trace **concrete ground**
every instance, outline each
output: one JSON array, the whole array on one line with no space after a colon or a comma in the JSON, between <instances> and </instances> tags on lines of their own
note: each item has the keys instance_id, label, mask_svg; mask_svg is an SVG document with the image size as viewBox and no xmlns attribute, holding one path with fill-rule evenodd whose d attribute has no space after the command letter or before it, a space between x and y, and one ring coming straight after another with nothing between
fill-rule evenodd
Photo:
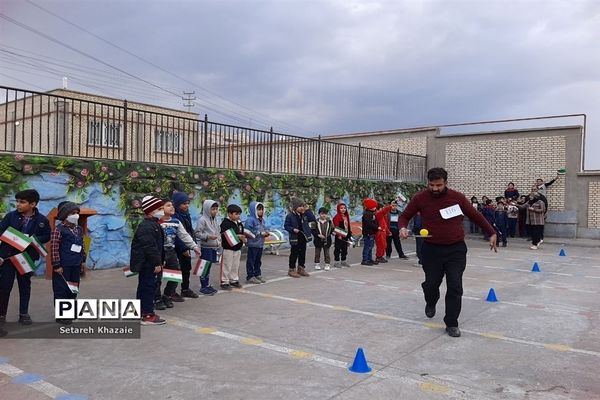
<instances>
[{"instance_id":1,"label":"concrete ground","mask_svg":"<svg viewBox=\"0 0 600 400\"><path fill-rule=\"evenodd\" d=\"M424 317L424 302L420 287L423 277L413 252L407 262L393 258L389 263L371 267L358 266L315 273L309 278L287 278L287 254L264 256L263 274L270 283L245 287L241 290L193 299L160 313L169 323L163 326L143 326L141 340L96 340L0 339L0 399L58 399L366 399L600 399L600 380L597 369L600 364L600 254L597 248L565 244L566 257L559 257L560 244L545 244L539 252L530 251L524 239L513 239L495 255L482 240L469 240L468 266L464 278L464 297L460 325L464 336L455 339L444 334L443 303L438 304L438 314L431 320ZM135 295L137 278L124 278L120 270L95 271L82 283L80 298L128 298ZM51 282L37 278L33 283L31 314L34 321L53 321ZM360 375L347 370L360 346L374 372ZM16 320L17 292L14 288L8 320ZM494 287L499 303L485 302L489 289ZM350 262L359 263L361 249L352 249ZM403 242L408 252L414 251L413 241ZM530 272L534 261L538 262L541 272ZM213 271L212 282L216 282L218 271Z\"/></svg>"}]
</instances>

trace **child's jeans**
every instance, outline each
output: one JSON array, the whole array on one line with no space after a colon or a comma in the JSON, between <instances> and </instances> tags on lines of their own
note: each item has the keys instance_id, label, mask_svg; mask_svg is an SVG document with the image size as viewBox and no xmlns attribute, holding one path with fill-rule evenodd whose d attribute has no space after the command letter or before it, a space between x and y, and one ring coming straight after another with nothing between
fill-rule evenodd
<instances>
[{"instance_id":1,"label":"child's jeans","mask_svg":"<svg viewBox=\"0 0 600 400\"><path fill-rule=\"evenodd\" d=\"M374 240L374 235L364 235L363 238L364 245L362 255L362 261L372 261L372 253L374 246L375 241Z\"/></svg>"},{"instance_id":2,"label":"child's jeans","mask_svg":"<svg viewBox=\"0 0 600 400\"><path fill-rule=\"evenodd\" d=\"M330 256L330 246L319 247L315 246L315 255L314 262L317 264L321 263L320 262L320 254L322 250L324 255L324 260L326 264L330 264L331 261Z\"/></svg>"}]
</instances>

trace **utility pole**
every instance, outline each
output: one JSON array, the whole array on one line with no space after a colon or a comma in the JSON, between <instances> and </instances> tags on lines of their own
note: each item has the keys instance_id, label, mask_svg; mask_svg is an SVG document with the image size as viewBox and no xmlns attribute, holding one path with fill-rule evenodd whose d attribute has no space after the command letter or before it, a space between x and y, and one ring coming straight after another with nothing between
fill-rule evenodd
<instances>
[{"instance_id":1,"label":"utility pole","mask_svg":"<svg viewBox=\"0 0 600 400\"><path fill-rule=\"evenodd\" d=\"M182 101L183 100L186 102L182 105L188 109L188 112L191 112L191 108L195 106L196 105L192 102L197 99L196 98L195 96L193 97L191 96L195 94L195 92L194 91L190 92L183 92L185 97L182 97Z\"/></svg>"}]
</instances>

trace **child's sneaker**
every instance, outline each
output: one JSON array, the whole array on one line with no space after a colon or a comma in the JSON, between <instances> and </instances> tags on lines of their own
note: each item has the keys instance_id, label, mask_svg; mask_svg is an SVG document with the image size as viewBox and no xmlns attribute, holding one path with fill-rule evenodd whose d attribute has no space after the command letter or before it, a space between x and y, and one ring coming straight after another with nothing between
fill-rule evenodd
<instances>
[{"instance_id":1,"label":"child's sneaker","mask_svg":"<svg viewBox=\"0 0 600 400\"><path fill-rule=\"evenodd\" d=\"M220 287L222 290L230 291L232 290L232 286L231 288L230 284L226 283L227 284L221 284Z\"/></svg>"},{"instance_id":2,"label":"child's sneaker","mask_svg":"<svg viewBox=\"0 0 600 400\"><path fill-rule=\"evenodd\" d=\"M539 246L534 245L530 246L530 249L532 250L536 250L539 248L537 247Z\"/></svg>"},{"instance_id":3,"label":"child's sneaker","mask_svg":"<svg viewBox=\"0 0 600 400\"><path fill-rule=\"evenodd\" d=\"M184 302L185 300L181 295L175 292L170 297L171 301L176 302Z\"/></svg>"},{"instance_id":4,"label":"child's sneaker","mask_svg":"<svg viewBox=\"0 0 600 400\"><path fill-rule=\"evenodd\" d=\"M384 258L382 257L378 257L376 260L377 262L381 263L385 263L389 262Z\"/></svg>"},{"instance_id":5,"label":"child's sneaker","mask_svg":"<svg viewBox=\"0 0 600 400\"><path fill-rule=\"evenodd\" d=\"M330 264L325 264L324 269L325 271L329 271L331 268L330 269Z\"/></svg>"},{"instance_id":6,"label":"child's sneaker","mask_svg":"<svg viewBox=\"0 0 600 400\"><path fill-rule=\"evenodd\" d=\"M165 320L160 318L159 315L158 315L154 313L150 313L152 314L147 314L143 316L141 321L141 325L161 325L166 323L166 321Z\"/></svg>"},{"instance_id":7,"label":"child's sneaker","mask_svg":"<svg viewBox=\"0 0 600 400\"><path fill-rule=\"evenodd\" d=\"M193 298L198 298L199 296L194 292L190 289L184 289L186 290L182 290L181 295L182 297Z\"/></svg>"},{"instance_id":8,"label":"child's sneaker","mask_svg":"<svg viewBox=\"0 0 600 400\"><path fill-rule=\"evenodd\" d=\"M247 283L254 284L260 284L263 282L261 281L256 277L251 277L251 278L246 280Z\"/></svg>"},{"instance_id":9,"label":"child's sneaker","mask_svg":"<svg viewBox=\"0 0 600 400\"><path fill-rule=\"evenodd\" d=\"M18 322L23 325L30 325L32 324L32 320L29 314L20 314L19 316L19 320Z\"/></svg>"},{"instance_id":10,"label":"child's sneaker","mask_svg":"<svg viewBox=\"0 0 600 400\"><path fill-rule=\"evenodd\" d=\"M316 263L314 268L316 269L314 270L321 270L321 266L320 263Z\"/></svg>"},{"instance_id":11,"label":"child's sneaker","mask_svg":"<svg viewBox=\"0 0 600 400\"><path fill-rule=\"evenodd\" d=\"M237 288L241 289L242 288L244 287L239 283L241 282L236 281L234 282L230 282L230 287Z\"/></svg>"},{"instance_id":12,"label":"child's sneaker","mask_svg":"<svg viewBox=\"0 0 600 400\"><path fill-rule=\"evenodd\" d=\"M257 276L256 278L262 283L266 283L268 281L265 279L261 276Z\"/></svg>"},{"instance_id":13,"label":"child's sneaker","mask_svg":"<svg viewBox=\"0 0 600 400\"><path fill-rule=\"evenodd\" d=\"M169 296L163 296L162 300L166 307L167 308L173 308L174 306L173 302Z\"/></svg>"},{"instance_id":14,"label":"child's sneaker","mask_svg":"<svg viewBox=\"0 0 600 400\"><path fill-rule=\"evenodd\" d=\"M165 310L167 308L165 303L164 303L162 299L160 300L155 301L154 306L155 309L158 310Z\"/></svg>"},{"instance_id":15,"label":"child's sneaker","mask_svg":"<svg viewBox=\"0 0 600 400\"><path fill-rule=\"evenodd\" d=\"M211 286L207 286L209 287L207 288L210 292L212 296L213 295L217 293L219 291L215 289Z\"/></svg>"},{"instance_id":16,"label":"child's sneaker","mask_svg":"<svg viewBox=\"0 0 600 400\"><path fill-rule=\"evenodd\" d=\"M204 295L211 296L215 294L216 292L217 291L210 286L206 287L199 290L199 293Z\"/></svg>"},{"instance_id":17,"label":"child's sneaker","mask_svg":"<svg viewBox=\"0 0 600 400\"><path fill-rule=\"evenodd\" d=\"M350 267L351 265L345 260L344 259L341 263L341 266L344 267Z\"/></svg>"},{"instance_id":18,"label":"child's sneaker","mask_svg":"<svg viewBox=\"0 0 600 400\"><path fill-rule=\"evenodd\" d=\"M342 264L338 261L335 261L333 267L336 268L342 268Z\"/></svg>"}]
</instances>

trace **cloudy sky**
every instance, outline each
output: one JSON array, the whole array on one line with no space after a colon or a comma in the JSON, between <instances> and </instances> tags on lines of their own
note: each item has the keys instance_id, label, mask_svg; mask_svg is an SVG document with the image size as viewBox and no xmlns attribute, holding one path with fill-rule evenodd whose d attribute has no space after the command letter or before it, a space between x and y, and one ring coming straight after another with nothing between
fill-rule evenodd
<instances>
[{"instance_id":1,"label":"cloudy sky","mask_svg":"<svg viewBox=\"0 0 600 400\"><path fill-rule=\"evenodd\" d=\"M302 135L342 133L475 121L577 113L588 114L586 169L600 169L600 158L590 150L600 148L600 1L555 0L419 1L302 0L224 1L3 0L0 6L0 82L4 85L45 91L62 86L62 76L69 77L69 88L182 109L183 91L196 91L195 112L208 113L210 119L259 128L273 126L276 131ZM582 124L582 118L544 121L544 125Z\"/></svg>"}]
</instances>

